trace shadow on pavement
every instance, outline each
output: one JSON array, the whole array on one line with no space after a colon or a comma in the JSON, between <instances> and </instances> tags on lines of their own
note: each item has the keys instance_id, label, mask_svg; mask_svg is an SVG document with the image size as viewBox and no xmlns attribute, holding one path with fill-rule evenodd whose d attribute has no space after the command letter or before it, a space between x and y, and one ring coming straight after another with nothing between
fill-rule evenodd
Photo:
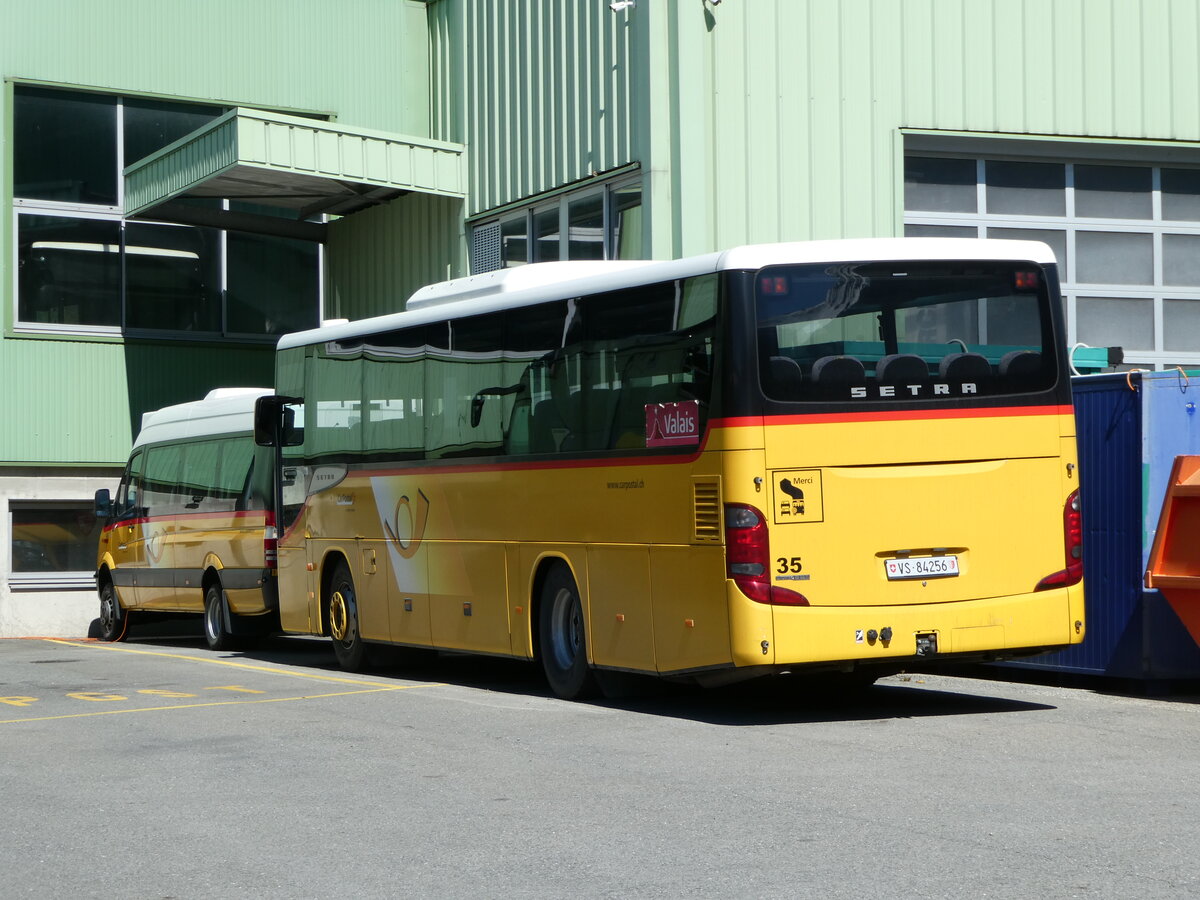
<instances>
[{"instance_id":1,"label":"shadow on pavement","mask_svg":"<svg viewBox=\"0 0 1200 900\"><path fill-rule=\"evenodd\" d=\"M920 675L906 676L911 682L891 678L869 687L850 688L832 683L826 678L779 674L719 688L705 688L647 677L623 676L619 697L589 701L602 707L728 726L747 726L812 722L859 721L1022 712L1052 709L1052 705L1002 697L989 690L986 678L973 682L969 693L922 686ZM385 648L369 672L372 676L444 684L508 694L548 698L552 696L536 663L448 652L426 653L416 664ZM328 639L309 637L275 637L258 640L233 653L233 658L341 672ZM167 627L146 625L130 637L131 645L152 645L204 649L204 641L192 623L162 623Z\"/></svg>"},{"instance_id":2,"label":"shadow on pavement","mask_svg":"<svg viewBox=\"0 0 1200 900\"><path fill-rule=\"evenodd\" d=\"M1005 682L1038 685L1084 691L1111 696L1146 698L1168 702L1191 704L1200 704L1200 679L1144 678L1125 678L1006 664L992 664L973 666L956 666L939 669L938 673L976 680L982 684L989 682Z\"/></svg>"}]
</instances>

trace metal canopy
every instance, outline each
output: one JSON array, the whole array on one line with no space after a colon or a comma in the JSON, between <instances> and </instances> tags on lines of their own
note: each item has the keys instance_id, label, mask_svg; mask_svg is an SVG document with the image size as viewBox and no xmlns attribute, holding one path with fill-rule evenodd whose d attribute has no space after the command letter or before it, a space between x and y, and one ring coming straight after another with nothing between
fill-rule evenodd
<instances>
[{"instance_id":1,"label":"metal canopy","mask_svg":"<svg viewBox=\"0 0 1200 900\"><path fill-rule=\"evenodd\" d=\"M463 145L344 127L327 122L237 107L212 122L125 169L125 215L324 241L325 225L306 221L321 214L342 216L415 192L458 198L464 197ZM278 209L277 215L240 212L187 201L221 198Z\"/></svg>"}]
</instances>

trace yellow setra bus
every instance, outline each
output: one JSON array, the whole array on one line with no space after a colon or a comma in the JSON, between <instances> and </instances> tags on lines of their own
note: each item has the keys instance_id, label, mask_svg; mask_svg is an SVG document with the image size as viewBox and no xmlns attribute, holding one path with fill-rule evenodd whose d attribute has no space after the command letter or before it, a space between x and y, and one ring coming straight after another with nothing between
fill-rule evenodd
<instances>
[{"instance_id":1,"label":"yellow setra bus","mask_svg":"<svg viewBox=\"0 0 1200 900\"><path fill-rule=\"evenodd\" d=\"M276 395L258 400L255 439L280 455L278 581L280 624L288 632L330 635L339 661L350 670L366 665L372 645L449 649L540 660L553 692L565 698L587 697L610 672L649 673L716 684L765 673L822 669L873 677L919 662L1008 659L1080 642L1084 631L1078 480L1063 321L1054 257L1042 243L984 240L880 239L749 246L679 261L539 264L432 285L414 294L404 312L285 336L278 346Z\"/></svg>"}]
</instances>

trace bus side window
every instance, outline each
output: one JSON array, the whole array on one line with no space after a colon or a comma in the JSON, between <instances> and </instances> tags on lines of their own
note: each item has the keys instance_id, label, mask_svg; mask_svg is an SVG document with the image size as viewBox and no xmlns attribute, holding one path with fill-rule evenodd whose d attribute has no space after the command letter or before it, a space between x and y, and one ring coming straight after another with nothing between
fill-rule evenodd
<instances>
[{"instance_id":1,"label":"bus side window","mask_svg":"<svg viewBox=\"0 0 1200 900\"><path fill-rule=\"evenodd\" d=\"M215 465L205 473L208 485L209 499L203 504L206 510L216 512L229 512L243 510L247 487L247 474L254 457L254 445L244 438L229 438L215 443L216 452Z\"/></svg>"},{"instance_id":2,"label":"bus side window","mask_svg":"<svg viewBox=\"0 0 1200 900\"><path fill-rule=\"evenodd\" d=\"M214 511L220 508L220 496L217 484L217 473L224 441L201 441L188 444L184 449L184 460L180 477L180 492L184 509L192 511Z\"/></svg>"},{"instance_id":3,"label":"bus side window","mask_svg":"<svg viewBox=\"0 0 1200 900\"><path fill-rule=\"evenodd\" d=\"M173 514L181 511L186 500L180 495L179 478L183 455L183 447L179 445L164 445L150 448L146 454L145 485L143 505L145 509L144 516L149 517Z\"/></svg>"},{"instance_id":4,"label":"bus side window","mask_svg":"<svg viewBox=\"0 0 1200 900\"><path fill-rule=\"evenodd\" d=\"M118 490L113 509L113 517L119 519L139 516L138 504L141 497L141 467L144 455L139 452L131 458Z\"/></svg>"},{"instance_id":5,"label":"bus side window","mask_svg":"<svg viewBox=\"0 0 1200 900\"><path fill-rule=\"evenodd\" d=\"M517 393L509 419L508 424L504 431L505 453L510 455L530 453L532 448L532 405L527 382L523 382L521 388Z\"/></svg>"},{"instance_id":6,"label":"bus side window","mask_svg":"<svg viewBox=\"0 0 1200 900\"><path fill-rule=\"evenodd\" d=\"M235 511L241 512L251 508L254 470L254 459L252 455L248 466L241 491L237 498L235 505Z\"/></svg>"}]
</instances>

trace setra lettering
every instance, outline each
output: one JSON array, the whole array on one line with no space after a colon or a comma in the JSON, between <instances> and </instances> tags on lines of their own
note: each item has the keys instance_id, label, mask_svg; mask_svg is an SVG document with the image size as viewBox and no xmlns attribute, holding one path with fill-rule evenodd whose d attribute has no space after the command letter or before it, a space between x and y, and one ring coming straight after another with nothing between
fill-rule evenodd
<instances>
[{"instance_id":1,"label":"setra lettering","mask_svg":"<svg viewBox=\"0 0 1200 900\"><path fill-rule=\"evenodd\" d=\"M953 385L946 383L933 383L935 384L877 385L872 393L872 388L865 386L850 387L850 399L892 398L896 397L898 389L904 392L900 396L920 397L925 396L949 396L953 393L964 395L978 394L976 383L964 383L957 385Z\"/></svg>"}]
</instances>

